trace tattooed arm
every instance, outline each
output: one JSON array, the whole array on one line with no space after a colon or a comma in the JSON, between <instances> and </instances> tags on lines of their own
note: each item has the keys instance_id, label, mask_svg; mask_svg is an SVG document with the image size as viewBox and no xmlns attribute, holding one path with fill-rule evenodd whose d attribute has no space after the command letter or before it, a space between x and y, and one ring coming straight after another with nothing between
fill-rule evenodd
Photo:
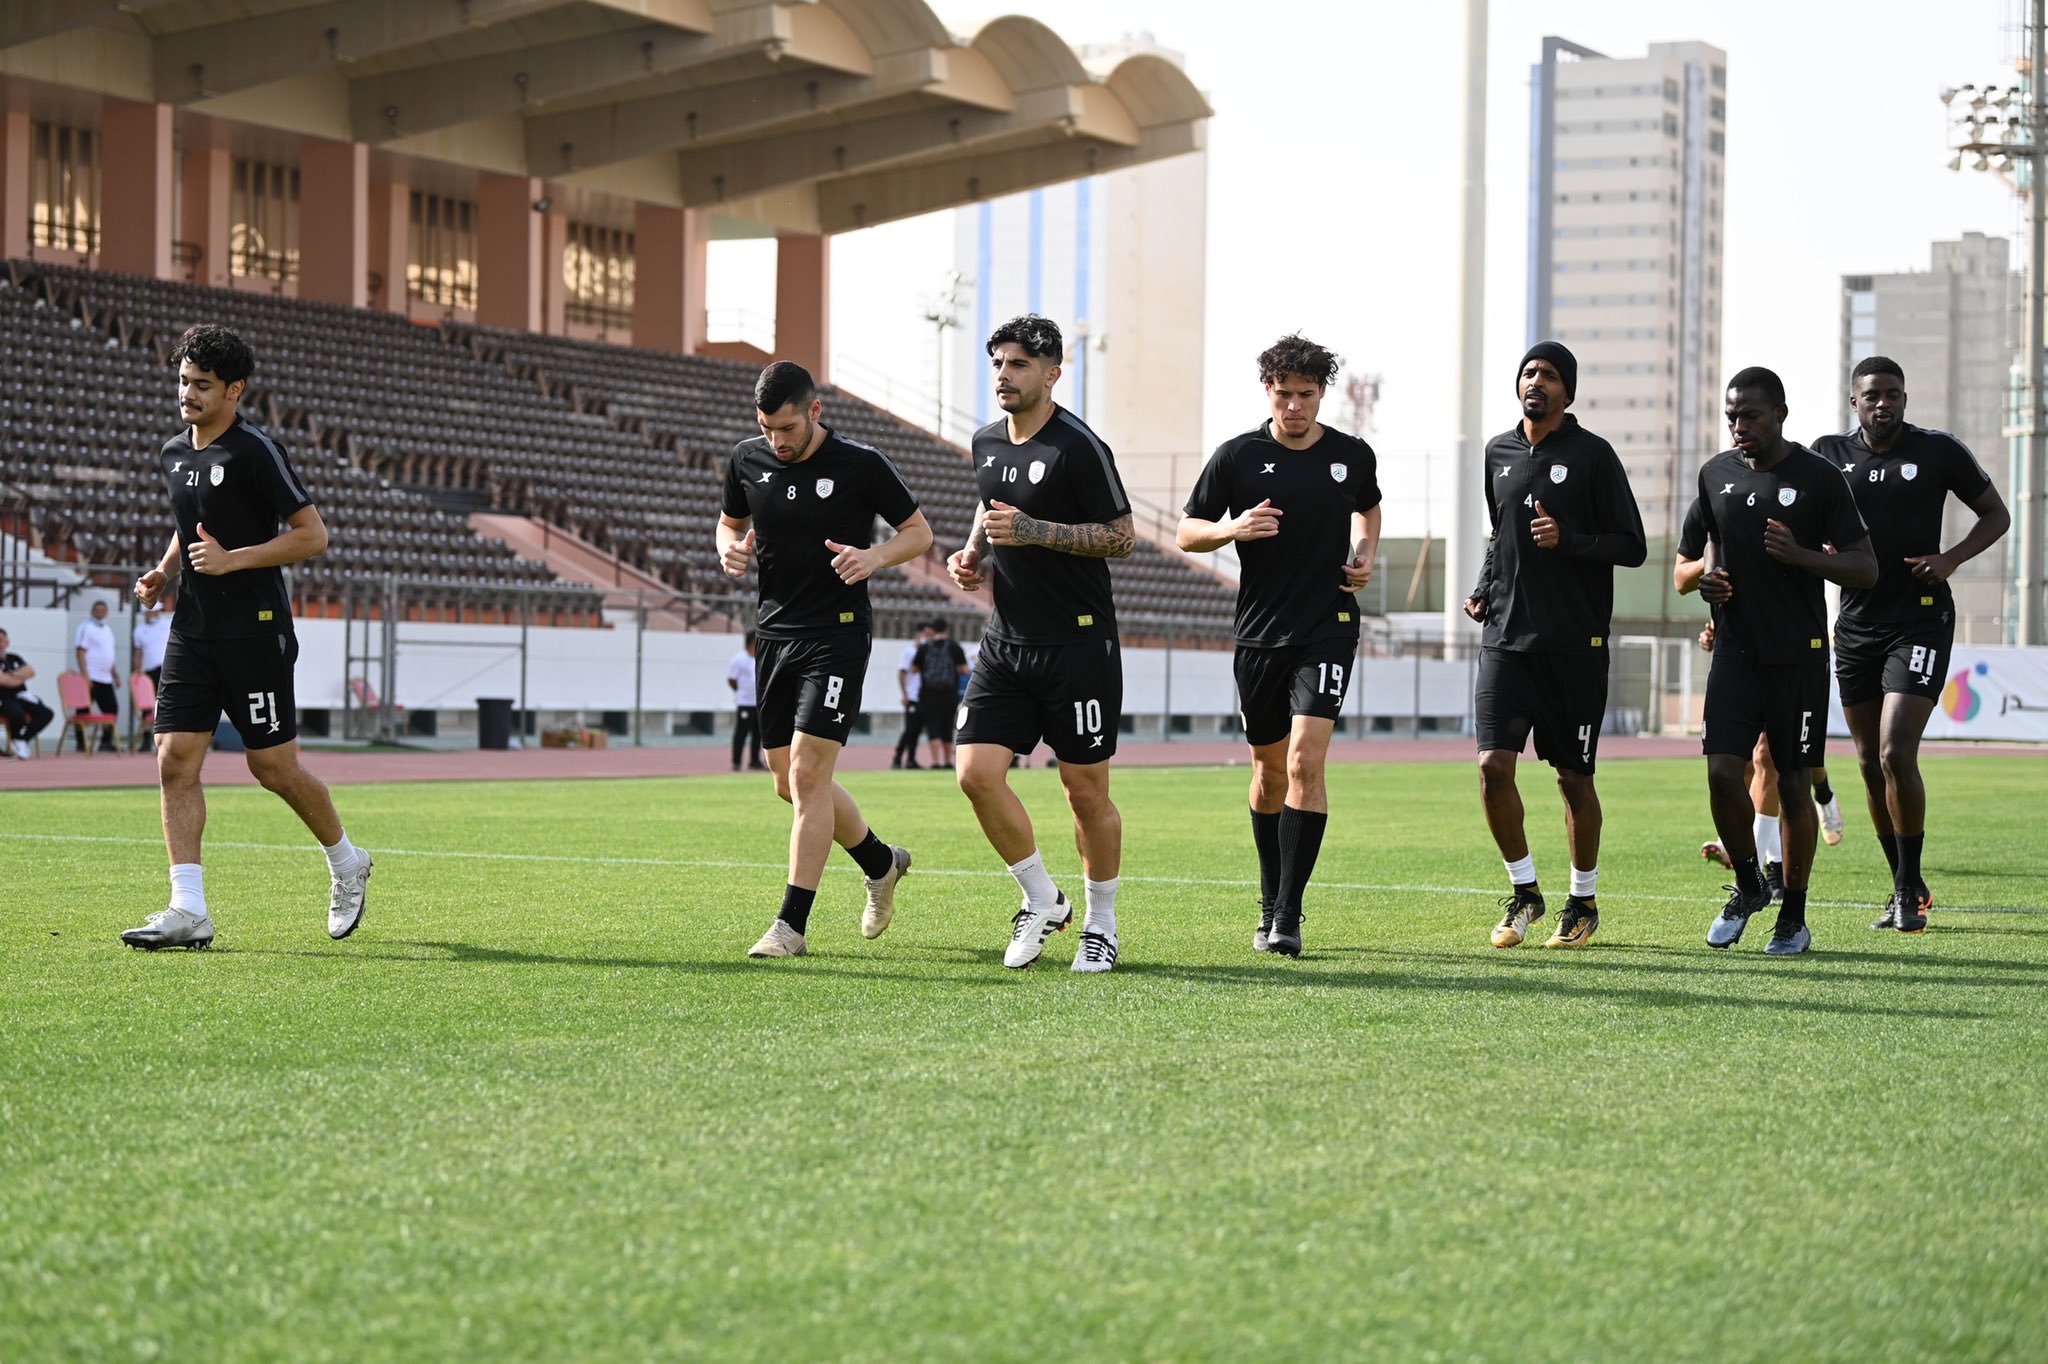
<instances>
[{"instance_id":1,"label":"tattooed arm","mask_svg":"<svg viewBox=\"0 0 2048 1364\"><path fill-rule=\"evenodd\" d=\"M992 545L1040 546L1079 557L1118 558L1131 556L1135 542L1132 514L1128 513L1109 522L1073 524L1054 523L1032 518L1003 503L993 501L981 520L979 533Z\"/></svg>"}]
</instances>

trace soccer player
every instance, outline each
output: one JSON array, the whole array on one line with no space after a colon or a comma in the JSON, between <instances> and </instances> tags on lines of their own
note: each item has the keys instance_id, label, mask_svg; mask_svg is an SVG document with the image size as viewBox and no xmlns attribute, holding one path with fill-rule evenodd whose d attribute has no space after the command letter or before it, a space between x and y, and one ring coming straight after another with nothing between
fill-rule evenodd
<instances>
[{"instance_id":1,"label":"soccer player","mask_svg":"<svg viewBox=\"0 0 2048 1364\"><path fill-rule=\"evenodd\" d=\"M1269 399L1269 420L1216 448L1186 502L1176 541L1185 552L1210 552L1235 541L1240 565L1234 664L1242 719L1253 765L1248 801L1260 870L1261 913L1252 948L1293 957L1300 955L1304 892L1314 869L1328 819L1326 756L1356 660L1360 627L1354 595L1368 583L1376 563L1381 517L1376 455L1368 443L1318 422L1320 404L1339 367L1335 354L1297 334L1283 338L1258 357L1259 377Z\"/></svg>"},{"instance_id":2,"label":"soccer player","mask_svg":"<svg viewBox=\"0 0 2048 1364\"><path fill-rule=\"evenodd\" d=\"M1475 723L1484 812L1512 886L1490 940L1496 949L1519 946L1545 910L1516 780L1518 757L1533 728L1537 757L1553 766L1564 806L1572 873L1566 903L1546 948L1587 947L1598 929L1597 876L1603 816L1594 782L1598 739L1605 711L1614 568L1641 566L1648 551L1639 511L1620 460L1608 442L1580 426L1567 409L1576 397L1577 359L1555 340L1532 345L1517 369L1516 387L1523 420L1486 445L1486 497L1493 530L1476 586L1464 605L1468 615L1483 624L1482 653L1474 690Z\"/></svg>"},{"instance_id":3,"label":"soccer player","mask_svg":"<svg viewBox=\"0 0 2048 1364\"><path fill-rule=\"evenodd\" d=\"M890 460L877 449L839 437L821 422L822 408L811 373L793 362L777 361L762 370L754 390L760 436L738 443L729 459L715 540L726 574L737 578L758 567L758 725L778 796L794 806L787 882L779 914L747 954L760 959L805 956L808 921L831 846L837 841L861 868L867 891L860 932L872 940L892 922L895 885L912 865L908 850L883 843L866 823L853 797L833 779L837 759L859 712L872 639L867 578L923 554L933 541L926 518ZM897 530L879 546L870 543L877 515Z\"/></svg>"},{"instance_id":4,"label":"soccer player","mask_svg":"<svg viewBox=\"0 0 2048 1364\"><path fill-rule=\"evenodd\" d=\"M958 781L989 841L1023 891L1003 965L1020 970L1037 959L1049 934L1069 927L1073 912L1043 863L1028 813L1007 783L1012 760L1044 740L1054 752L1086 879L1082 939L1070 968L1078 973L1111 971L1119 954L1115 904L1121 864L1121 817L1109 794L1110 761L1116 751L1122 699L1121 656L1106 558L1129 556L1135 543L1131 508L1109 450L1082 420L1052 400L1064 353L1062 334L1052 321L1030 313L1001 324L987 341L998 403L1007 415L979 431L971 442L980 502L967 544L948 559L949 574L964 591L992 588L993 608L962 705L957 738Z\"/></svg>"},{"instance_id":5,"label":"soccer player","mask_svg":"<svg viewBox=\"0 0 2048 1364\"><path fill-rule=\"evenodd\" d=\"M1926 797L1918 765L1919 743L1946 675L1954 635L1954 602L1947 580L1959 566L1993 545L2010 528L2010 512L1970 451L1953 436L1905 422L1907 399L1901 367L1886 357L1870 356L1852 371L1851 403L1859 424L1853 433L1823 435L1812 448L1842 470L1871 535L1879 569L1875 585L1845 592L1835 631L1837 679L1875 830L1894 874L1893 894L1873 928L1923 932L1932 898L1921 873ZM1954 548L1940 551L1944 504L1951 493L1976 513L1976 521Z\"/></svg>"},{"instance_id":6,"label":"soccer player","mask_svg":"<svg viewBox=\"0 0 2048 1364\"><path fill-rule=\"evenodd\" d=\"M1733 376L1724 405L1734 447L1710 459L1698 473L1698 496L1709 562L1697 590L1717 611L1717 630L1706 692L1703 729L1712 815L1722 845L1736 865L1731 896L1706 933L1709 946L1726 949L1741 938L1750 916L1772 901L1757 860L1753 831L1754 809L1742 770L1760 735L1766 736L1779 779L1785 889L1767 954L1792 955L1808 951L1812 938L1804 914L1818 826L1808 772L1824 751L1829 687L1824 579L1852 588L1869 587L1878 575L1869 535L1836 466L1782 436L1787 409L1781 380L1769 370L1752 366Z\"/></svg>"},{"instance_id":7,"label":"soccer player","mask_svg":"<svg viewBox=\"0 0 2048 1364\"><path fill-rule=\"evenodd\" d=\"M336 941L352 934L362 922L372 858L350 842L324 784L303 767L297 742L294 670L298 647L281 568L324 552L328 532L281 446L237 412L255 363L247 342L225 327L199 324L184 333L175 349L180 415L189 425L165 443L159 456L176 527L160 564L136 579L134 596L151 607L182 577L163 660L155 723L163 825L170 865L170 904L120 938L137 949L207 948L216 937L204 890L200 852L207 811L200 773L223 711L242 737L248 767L264 787L283 798L323 847L332 881L326 929Z\"/></svg>"}]
</instances>

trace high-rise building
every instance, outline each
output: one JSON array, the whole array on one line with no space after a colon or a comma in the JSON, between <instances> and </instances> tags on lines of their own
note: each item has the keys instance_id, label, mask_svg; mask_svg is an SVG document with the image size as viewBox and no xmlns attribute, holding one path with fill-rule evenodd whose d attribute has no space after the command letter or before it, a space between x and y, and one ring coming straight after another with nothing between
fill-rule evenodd
<instances>
[{"instance_id":1,"label":"high-rise building","mask_svg":"<svg viewBox=\"0 0 2048 1364\"><path fill-rule=\"evenodd\" d=\"M1113 449L1126 489L1143 510L1166 514L1169 527L1208 454L1202 443L1208 156L1200 151L957 209L955 266L965 304L951 342L947 403L979 423L998 417L984 346L988 333L1008 316L1035 310L1060 323L1069 352L1055 397L1087 420ZM1181 60L1145 37L1076 49L1091 70L1108 70L1138 54Z\"/></svg>"},{"instance_id":2,"label":"high-rise building","mask_svg":"<svg viewBox=\"0 0 2048 1364\"><path fill-rule=\"evenodd\" d=\"M1531 166L1527 321L1529 340L1561 339L1579 358L1579 391L1573 410L1585 425L1610 441L1623 459L1652 541L1674 539L1698 464L1721 447L1721 274L1727 78L1725 53L1699 42L1653 44L1642 58L1612 58L1564 39L1546 37L1541 61L1532 68Z\"/></svg>"},{"instance_id":3,"label":"high-rise building","mask_svg":"<svg viewBox=\"0 0 2048 1364\"><path fill-rule=\"evenodd\" d=\"M1854 366L1869 355L1882 354L1898 362L1905 375L1908 420L1919 426L1949 431L1972 450L2010 507L2013 479L2006 430L2012 372L2022 334L2023 276L2011 268L2008 241L1967 232L1960 241L1933 243L1931 271L1843 277L1837 427L1848 430L1855 424L1848 400ZM1999 640L2006 584L2008 541L1962 567L1951 581L1958 608L1957 638L1967 643ZM1950 498L1944 520L1944 545L1955 544L1974 520L1974 514Z\"/></svg>"}]
</instances>

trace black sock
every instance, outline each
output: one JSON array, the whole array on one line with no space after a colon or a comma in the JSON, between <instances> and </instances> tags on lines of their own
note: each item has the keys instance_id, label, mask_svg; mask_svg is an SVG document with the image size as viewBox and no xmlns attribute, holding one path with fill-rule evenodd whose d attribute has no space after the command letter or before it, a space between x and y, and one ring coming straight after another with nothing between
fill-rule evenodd
<instances>
[{"instance_id":1,"label":"black sock","mask_svg":"<svg viewBox=\"0 0 2048 1364\"><path fill-rule=\"evenodd\" d=\"M1913 836L1897 835L1895 839L1899 857L1895 869L1895 886L1901 890L1917 891L1922 884L1921 869L1924 834Z\"/></svg>"},{"instance_id":2,"label":"black sock","mask_svg":"<svg viewBox=\"0 0 2048 1364\"><path fill-rule=\"evenodd\" d=\"M777 917L799 933L805 932L809 916L817 892L813 889L804 889L793 885L786 885L782 906Z\"/></svg>"},{"instance_id":3,"label":"black sock","mask_svg":"<svg viewBox=\"0 0 2048 1364\"><path fill-rule=\"evenodd\" d=\"M1815 781L1812 790L1815 801L1823 806L1834 799L1834 793L1830 782L1824 779Z\"/></svg>"},{"instance_id":4,"label":"black sock","mask_svg":"<svg viewBox=\"0 0 2048 1364\"><path fill-rule=\"evenodd\" d=\"M848 854L859 866L868 879L877 879L886 875L892 866L892 853L890 847L878 839L871 827L862 842L846 850Z\"/></svg>"},{"instance_id":5,"label":"black sock","mask_svg":"<svg viewBox=\"0 0 2048 1364\"><path fill-rule=\"evenodd\" d=\"M1756 857L1752 854L1749 858L1736 860L1734 870L1738 886L1746 896L1755 896L1765 888L1763 878Z\"/></svg>"},{"instance_id":6,"label":"black sock","mask_svg":"<svg viewBox=\"0 0 2048 1364\"><path fill-rule=\"evenodd\" d=\"M1804 925L1807 892L1804 888L1796 889L1788 887L1784 893L1777 919L1777 930L1782 933L1789 933Z\"/></svg>"},{"instance_id":7,"label":"black sock","mask_svg":"<svg viewBox=\"0 0 2048 1364\"><path fill-rule=\"evenodd\" d=\"M1313 872L1327 823L1327 814L1304 811L1284 805L1278 819L1278 839L1280 847L1280 877L1279 898L1275 903L1276 910L1284 910L1299 918L1302 909L1303 895Z\"/></svg>"},{"instance_id":8,"label":"black sock","mask_svg":"<svg viewBox=\"0 0 2048 1364\"><path fill-rule=\"evenodd\" d=\"M1896 835L1879 835L1878 840L1896 882L1899 860Z\"/></svg>"},{"instance_id":9,"label":"black sock","mask_svg":"<svg viewBox=\"0 0 2048 1364\"><path fill-rule=\"evenodd\" d=\"M1262 909L1270 911L1279 898L1281 857L1280 832L1282 816L1279 812L1267 814L1252 808L1250 812L1255 846L1259 860Z\"/></svg>"}]
</instances>

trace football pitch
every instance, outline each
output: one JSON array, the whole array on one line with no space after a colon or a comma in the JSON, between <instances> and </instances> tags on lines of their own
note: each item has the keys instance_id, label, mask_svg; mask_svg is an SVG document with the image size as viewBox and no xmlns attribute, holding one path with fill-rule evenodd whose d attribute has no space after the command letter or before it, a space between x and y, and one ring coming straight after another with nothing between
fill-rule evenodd
<instances>
[{"instance_id":1,"label":"football pitch","mask_svg":"<svg viewBox=\"0 0 2048 1364\"><path fill-rule=\"evenodd\" d=\"M1070 974L1074 932L1025 973L999 965L1017 895L945 773L858 773L847 780L881 835L916 853L887 936L860 939L858 873L835 852L801 961L744 959L779 900L788 817L763 778L338 787L350 834L378 856L364 928L343 944L324 937L325 865L282 803L254 788L212 791L207 886L220 936L212 952L131 953L115 937L165 901L153 790L0 795L0 1359L386 1360L2011 1359L2048 1355L2048 856L2038 759L1930 758L1932 931L1916 939L1867 929L1889 886L1845 756L1836 760L1849 840L1817 854L1811 956L1767 959L1768 911L1732 952L1704 947L1724 876L1695 853L1709 829L1700 761L1606 763L1601 937L1584 953L1486 947L1504 880L1466 763L1334 767L1331 822L1296 963L1250 952L1257 908L1243 769L1129 769L1113 781L1127 829L1120 963L1106 978ZM1533 844L1554 915L1566 882L1559 806L1544 768L1523 765ZM1054 775L1016 772L1056 877L1078 900L1079 872Z\"/></svg>"}]
</instances>

